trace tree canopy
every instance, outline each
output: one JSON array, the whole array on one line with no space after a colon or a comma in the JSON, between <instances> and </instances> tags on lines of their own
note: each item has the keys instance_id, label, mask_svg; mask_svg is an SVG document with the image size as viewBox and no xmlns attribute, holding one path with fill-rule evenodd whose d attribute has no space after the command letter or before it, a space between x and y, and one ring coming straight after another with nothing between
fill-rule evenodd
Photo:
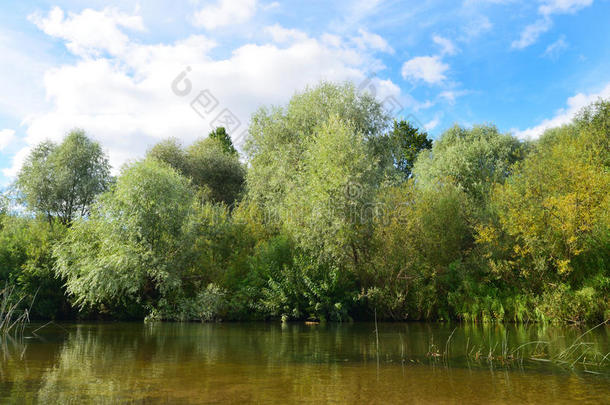
<instances>
[{"instance_id":1,"label":"tree canopy","mask_svg":"<svg viewBox=\"0 0 610 405\"><path fill-rule=\"evenodd\" d=\"M178 139L168 139L153 146L145 157L124 167L114 182L110 180L108 163L99 145L79 131L70 133L59 146L46 141L34 147L15 182L27 212L7 198L0 205L0 281L14 286L23 298L40 297L41 303L33 309L38 316L105 316L118 319L132 317L153 320L288 319L343 320L358 319L502 321L601 322L610 317L610 102L599 101L582 110L569 124L546 131L540 139L524 142L489 125L449 128L433 142L425 131L405 121L390 121L379 102L348 84L323 83L296 94L286 105L260 109L252 118L244 163L233 149L229 135L221 128L185 147Z\"/></svg>"},{"instance_id":2,"label":"tree canopy","mask_svg":"<svg viewBox=\"0 0 610 405\"><path fill-rule=\"evenodd\" d=\"M163 141L155 145L148 151L147 156L166 163L191 180L192 183L200 194L202 201L221 202L231 206L239 197L243 190L245 178L245 168L239 160L239 156L233 147L230 139L223 128L219 128L211 133L209 137L200 139L187 148L183 147L179 140L171 138Z\"/></svg>"},{"instance_id":3,"label":"tree canopy","mask_svg":"<svg viewBox=\"0 0 610 405\"><path fill-rule=\"evenodd\" d=\"M32 150L18 174L16 184L27 206L34 211L44 215L50 220L57 217L61 223L68 225L76 218L86 216L97 195L107 190L111 181L109 161L98 143L93 141L81 130L71 131L59 146L47 141L38 145Z\"/></svg>"}]
</instances>

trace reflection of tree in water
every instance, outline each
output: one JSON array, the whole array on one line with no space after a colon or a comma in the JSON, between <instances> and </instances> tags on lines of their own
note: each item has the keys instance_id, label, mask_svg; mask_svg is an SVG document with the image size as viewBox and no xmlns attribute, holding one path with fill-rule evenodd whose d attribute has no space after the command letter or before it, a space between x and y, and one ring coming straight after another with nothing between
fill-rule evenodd
<instances>
[{"instance_id":1,"label":"reflection of tree in water","mask_svg":"<svg viewBox=\"0 0 610 405\"><path fill-rule=\"evenodd\" d=\"M603 388L589 385L591 381L578 381L568 374L538 373L534 375L523 370L491 370L486 364L470 369L460 362L467 345L494 346L507 338L511 346L535 339L554 339L560 343L551 350L564 350L559 335L569 342L581 331L548 327L519 327L511 325L461 325L452 336L452 368L430 364L425 354L432 339L442 346L455 327L447 324L380 324L379 366L372 324L314 326L257 323L253 324L114 324L74 326L61 340L55 338L8 345L1 365L2 403L67 403L168 402L195 403L201 401L252 401L309 399L315 401L359 402L383 398L389 402L407 398L427 400L472 400L471 392L487 390L480 398L510 398L514 395L523 400L549 400L570 392L576 395L586 387L594 394ZM601 331L590 339L608 343L607 331Z\"/></svg>"}]
</instances>

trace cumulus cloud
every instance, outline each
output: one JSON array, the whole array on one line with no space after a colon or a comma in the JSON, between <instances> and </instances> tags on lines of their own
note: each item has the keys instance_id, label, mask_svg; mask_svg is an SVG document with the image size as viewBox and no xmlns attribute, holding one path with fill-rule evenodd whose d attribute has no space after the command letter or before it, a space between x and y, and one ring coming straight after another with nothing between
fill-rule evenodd
<instances>
[{"instance_id":1,"label":"cumulus cloud","mask_svg":"<svg viewBox=\"0 0 610 405\"><path fill-rule=\"evenodd\" d=\"M245 23L253 17L256 12L257 4L257 0L218 0L216 4L208 5L195 13L193 21L196 26L203 27L208 30L212 30L229 25Z\"/></svg>"},{"instance_id":2,"label":"cumulus cloud","mask_svg":"<svg viewBox=\"0 0 610 405\"><path fill-rule=\"evenodd\" d=\"M539 19L533 23L525 27L521 34L519 39L513 41L511 45L513 49L523 49L535 43L541 35L550 30L553 24L552 16L562 14L573 14L593 4L593 0L543 0L538 9Z\"/></svg>"},{"instance_id":3,"label":"cumulus cloud","mask_svg":"<svg viewBox=\"0 0 610 405\"><path fill-rule=\"evenodd\" d=\"M11 167L6 168L2 169L2 174L8 178L12 178L16 176L19 170L25 161L31 150L31 146L23 148L17 152L13 158Z\"/></svg>"},{"instance_id":4,"label":"cumulus cloud","mask_svg":"<svg viewBox=\"0 0 610 405\"><path fill-rule=\"evenodd\" d=\"M83 56L98 56L105 51L113 55L124 53L130 38L122 32L120 28L125 28L140 31L144 30L143 22L140 16L122 13L113 8L106 8L101 11L86 9L79 14L70 13L66 16L64 12L58 7L54 7L46 16L36 13L31 15L27 18L48 35L65 40L67 48L76 55Z\"/></svg>"},{"instance_id":5,"label":"cumulus cloud","mask_svg":"<svg viewBox=\"0 0 610 405\"><path fill-rule=\"evenodd\" d=\"M535 139L544 133L545 130L567 124L574 118L575 114L579 112L582 108L601 98L610 98L610 82L599 92L587 94L579 93L567 99L566 106L556 112L554 116L548 119L543 120L539 125L522 130L518 130L514 131L516 136L521 139Z\"/></svg>"},{"instance_id":6,"label":"cumulus cloud","mask_svg":"<svg viewBox=\"0 0 610 405\"><path fill-rule=\"evenodd\" d=\"M12 142L16 139L15 135L15 131L11 129L4 129L0 130L0 151L2 151L12 144Z\"/></svg>"},{"instance_id":7,"label":"cumulus cloud","mask_svg":"<svg viewBox=\"0 0 610 405\"><path fill-rule=\"evenodd\" d=\"M73 45L68 48L78 56L75 62L47 70L44 76L44 89L50 105L47 110L30 116L22 123L26 128L25 147L17 153L11 168L5 170L6 176L14 175L31 147L47 138L59 142L71 128L84 128L89 135L101 142L109 153L111 163L116 169L129 160L139 158L153 144L166 137L177 137L187 144L208 133L213 126L228 125L219 121L230 114L235 119L229 131L236 142L247 127L250 116L259 106L285 103L295 91L323 80L362 83L375 60L352 43L333 36L313 38L275 28L276 39L297 39L280 47L275 44L245 44L236 48L227 57L215 58L211 55L217 44L205 35L195 35L169 44L146 44L120 39L128 52L116 52L97 57L93 51L81 52L82 49L109 49L106 44L93 43L85 37L80 43L78 36L64 35L67 29L59 22L54 34ZM408 108L415 101L400 93L400 88L389 80L373 78L378 98L382 100L389 96L397 97ZM57 20L67 25L80 14ZM98 17L107 18L102 12Z\"/></svg>"},{"instance_id":8,"label":"cumulus cloud","mask_svg":"<svg viewBox=\"0 0 610 405\"><path fill-rule=\"evenodd\" d=\"M405 62L402 67L402 74L403 78L414 81L423 81L429 84L438 84L444 81L446 78L445 74L449 68L449 65L441 61L440 56L418 56L420 57L415 57Z\"/></svg>"}]
</instances>

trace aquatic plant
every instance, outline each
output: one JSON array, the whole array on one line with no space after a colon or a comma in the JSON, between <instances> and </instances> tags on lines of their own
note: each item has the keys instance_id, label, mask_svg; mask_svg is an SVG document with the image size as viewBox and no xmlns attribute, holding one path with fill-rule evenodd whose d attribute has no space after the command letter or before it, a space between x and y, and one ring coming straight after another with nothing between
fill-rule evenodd
<instances>
[{"instance_id":1,"label":"aquatic plant","mask_svg":"<svg viewBox=\"0 0 610 405\"><path fill-rule=\"evenodd\" d=\"M15 286L7 286L0 291L0 335L8 334L12 331L18 333L22 333L25 326L30 321L29 316L29 309L20 310L19 307L24 297L18 298L14 295Z\"/></svg>"}]
</instances>

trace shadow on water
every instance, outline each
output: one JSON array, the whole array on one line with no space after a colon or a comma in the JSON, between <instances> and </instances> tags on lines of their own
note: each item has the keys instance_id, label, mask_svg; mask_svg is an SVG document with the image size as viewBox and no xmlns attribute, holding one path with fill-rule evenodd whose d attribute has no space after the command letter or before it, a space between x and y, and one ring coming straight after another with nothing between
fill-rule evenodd
<instances>
[{"instance_id":1,"label":"shadow on water","mask_svg":"<svg viewBox=\"0 0 610 405\"><path fill-rule=\"evenodd\" d=\"M218 324L114 324L49 325L32 334L39 326L30 326L20 338L3 337L0 370L0 397L2 403L70 403L165 402L198 403L231 401L238 402L379 402L460 402L479 403L573 401L601 403L610 395L610 371L607 366L591 367L591 347L602 353L610 351L610 327L603 325L580 338L584 329L547 326L403 323L374 325L367 323L315 325L266 323ZM581 357L574 367L550 360L571 350L570 359ZM575 348L574 341L585 343Z\"/></svg>"}]
</instances>

